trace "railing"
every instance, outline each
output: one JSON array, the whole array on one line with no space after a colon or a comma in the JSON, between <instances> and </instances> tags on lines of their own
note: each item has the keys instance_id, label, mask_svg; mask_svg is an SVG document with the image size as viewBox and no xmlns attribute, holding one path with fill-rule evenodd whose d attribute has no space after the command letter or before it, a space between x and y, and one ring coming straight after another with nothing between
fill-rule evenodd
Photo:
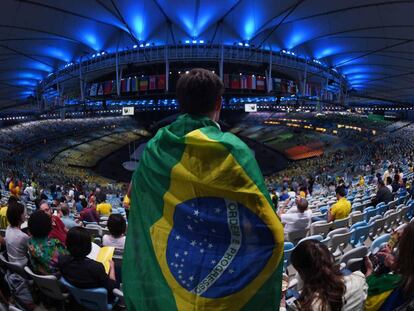
<instances>
[{"instance_id":1,"label":"railing","mask_svg":"<svg viewBox=\"0 0 414 311\"><path fill-rule=\"evenodd\" d=\"M190 60L207 61L220 61L223 52L223 62L250 64L270 64L270 51L251 47L228 46L214 45L177 45L175 46L152 46L143 48L127 50L118 52L118 65L137 64L146 65L163 62L167 59L170 61L186 61ZM93 58L81 59L81 62L77 62L72 65L51 74L40 83L39 88L45 90L57 84L72 79L79 79L80 76L79 69L82 68L82 74L85 78L89 73L100 70L116 67L116 53L104 53L106 54ZM346 87L347 83L344 77L334 70L325 66L299 56L287 55L277 52L272 51L272 67L283 67L297 70L306 71L312 75L318 76L331 79L340 84Z\"/></svg>"}]
</instances>

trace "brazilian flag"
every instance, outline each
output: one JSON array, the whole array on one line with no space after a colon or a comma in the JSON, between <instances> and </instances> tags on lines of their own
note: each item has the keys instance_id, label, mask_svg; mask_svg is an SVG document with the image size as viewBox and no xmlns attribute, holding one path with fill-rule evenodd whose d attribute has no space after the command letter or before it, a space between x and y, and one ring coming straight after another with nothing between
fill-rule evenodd
<instances>
[{"instance_id":1,"label":"brazilian flag","mask_svg":"<svg viewBox=\"0 0 414 311\"><path fill-rule=\"evenodd\" d=\"M129 311L148 310L279 310L283 256L283 228L274 210L261 173L253 154L247 146L231 133L223 133L215 122L206 117L184 114L170 125L159 130L155 137L148 142L132 180L132 195L122 274L126 303Z\"/></svg>"}]
</instances>

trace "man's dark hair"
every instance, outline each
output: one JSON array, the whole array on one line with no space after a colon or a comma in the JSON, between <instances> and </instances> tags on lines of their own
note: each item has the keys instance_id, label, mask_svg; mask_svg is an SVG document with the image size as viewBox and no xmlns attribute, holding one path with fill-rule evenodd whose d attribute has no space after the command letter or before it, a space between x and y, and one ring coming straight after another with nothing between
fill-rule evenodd
<instances>
[{"instance_id":1,"label":"man's dark hair","mask_svg":"<svg viewBox=\"0 0 414 311\"><path fill-rule=\"evenodd\" d=\"M106 194L100 193L100 194L96 196L96 200L98 204L106 202L107 196Z\"/></svg>"},{"instance_id":2,"label":"man's dark hair","mask_svg":"<svg viewBox=\"0 0 414 311\"><path fill-rule=\"evenodd\" d=\"M64 216L68 216L70 212L69 207L66 203L64 204L62 204L61 209L61 211Z\"/></svg>"},{"instance_id":3,"label":"man's dark hair","mask_svg":"<svg viewBox=\"0 0 414 311\"><path fill-rule=\"evenodd\" d=\"M82 208L87 208L88 204L88 202L84 199L82 199L81 202Z\"/></svg>"},{"instance_id":4,"label":"man's dark hair","mask_svg":"<svg viewBox=\"0 0 414 311\"><path fill-rule=\"evenodd\" d=\"M126 228L126 222L124 218L121 214L111 214L108 219L107 224L108 229L112 236L116 238L121 236L125 234Z\"/></svg>"},{"instance_id":5,"label":"man's dark hair","mask_svg":"<svg viewBox=\"0 0 414 311\"><path fill-rule=\"evenodd\" d=\"M345 197L346 195L344 187L340 186L335 189L336 194L342 197Z\"/></svg>"},{"instance_id":6,"label":"man's dark hair","mask_svg":"<svg viewBox=\"0 0 414 311\"><path fill-rule=\"evenodd\" d=\"M38 210L31 214L31 215L28 221L28 229L31 234L34 238L43 238L47 237L52 229L52 225L51 218L44 212L40 210Z\"/></svg>"},{"instance_id":7,"label":"man's dark hair","mask_svg":"<svg viewBox=\"0 0 414 311\"><path fill-rule=\"evenodd\" d=\"M200 68L196 68L187 73L182 75L177 82L176 90L176 94L180 107L181 112L195 114L203 114L214 111L217 100L219 100L224 91L224 85L217 75L208 70Z\"/></svg>"},{"instance_id":8,"label":"man's dark hair","mask_svg":"<svg viewBox=\"0 0 414 311\"><path fill-rule=\"evenodd\" d=\"M11 207L10 206L18 203L18 199L16 197L12 196L10 196L8 200L7 206Z\"/></svg>"},{"instance_id":9,"label":"man's dark hair","mask_svg":"<svg viewBox=\"0 0 414 311\"><path fill-rule=\"evenodd\" d=\"M76 226L70 229L67 234L66 241L66 245L69 252L74 258L83 258L87 256L91 251L91 236L89 232L84 228Z\"/></svg>"},{"instance_id":10,"label":"man's dark hair","mask_svg":"<svg viewBox=\"0 0 414 311\"><path fill-rule=\"evenodd\" d=\"M302 198L300 198L297 202L297 209L302 213L306 211L308 207L308 201L306 199Z\"/></svg>"},{"instance_id":11,"label":"man's dark hair","mask_svg":"<svg viewBox=\"0 0 414 311\"><path fill-rule=\"evenodd\" d=\"M7 209L6 216L8 221L12 227L17 227L22 219L22 215L23 215L25 210L24 206L20 203L15 202L17 203L13 204L11 204Z\"/></svg>"}]
</instances>

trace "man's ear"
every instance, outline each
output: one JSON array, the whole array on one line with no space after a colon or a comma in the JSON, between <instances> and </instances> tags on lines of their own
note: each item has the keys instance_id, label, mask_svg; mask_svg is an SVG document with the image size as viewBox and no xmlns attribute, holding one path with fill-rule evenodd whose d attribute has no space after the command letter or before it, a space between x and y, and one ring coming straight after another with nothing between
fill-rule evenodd
<instances>
[{"instance_id":1,"label":"man's ear","mask_svg":"<svg viewBox=\"0 0 414 311\"><path fill-rule=\"evenodd\" d=\"M222 101L222 97L220 97L222 96L218 97L217 101L216 99L214 110L217 111L221 111Z\"/></svg>"}]
</instances>

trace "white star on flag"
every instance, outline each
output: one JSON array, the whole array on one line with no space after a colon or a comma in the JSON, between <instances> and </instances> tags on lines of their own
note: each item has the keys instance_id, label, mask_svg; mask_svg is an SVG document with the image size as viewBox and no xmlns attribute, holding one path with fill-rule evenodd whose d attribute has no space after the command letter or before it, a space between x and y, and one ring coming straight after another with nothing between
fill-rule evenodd
<instances>
[{"instance_id":1,"label":"white star on flag","mask_svg":"<svg viewBox=\"0 0 414 311\"><path fill-rule=\"evenodd\" d=\"M199 216L199 211L197 210L195 210L194 213L195 216Z\"/></svg>"}]
</instances>

